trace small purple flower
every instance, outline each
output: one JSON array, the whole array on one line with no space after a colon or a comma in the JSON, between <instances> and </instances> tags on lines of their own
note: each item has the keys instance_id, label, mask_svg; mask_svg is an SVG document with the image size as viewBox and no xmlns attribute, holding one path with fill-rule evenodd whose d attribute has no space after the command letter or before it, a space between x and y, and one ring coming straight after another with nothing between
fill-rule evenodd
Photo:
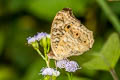
<instances>
[{"instance_id":1,"label":"small purple flower","mask_svg":"<svg viewBox=\"0 0 120 80\"><path fill-rule=\"evenodd\" d=\"M48 36L48 34L46 33L40 32L42 33L38 33L35 37L36 37L36 40L40 41L41 39Z\"/></svg>"},{"instance_id":2,"label":"small purple flower","mask_svg":"<svg viewBox=\"0 0 120 80\"><path fill-rule=\"evenodd\" d=\"M80 69L78 64L76 64L78 63L74 61L70 61L66 63L68 64L65 65L65 70L69 72L74 72L78 69Z\"/></svg>"},{"instance_id":3,"label":"small purple flower","mask_svg":"<svg viewBox=\"0 0 120 80\"><path fill-rule=\"evenodd\" d=\"M45 76L46 75L53 76L51 75L55 76L59 76L60 74L60 72L52 68L44 68L40 71L43 72L41 74Z\"/></svg>"},{"instance_id":4,"label":"small purple flower","mask_svg":"<svg viewBox=\"0 0 120 80\"><path fill-rule=\"evenodd\" d=\"M43 75L53 75L54 69L50 68L44 68L41 70L42 74Z\"/></svg>"},{"instance_id":5,"label":"small purple flower","mask_svg":"<svg viewBox=\"0 0 120 80\"><path fill-rule=\"evenodd\" d=\"M28 44L30 44L36 41L36 38L34 37L29 37L27 38Z\"/></svg>"},{"instance_id":6,"label":"small purple flower","mask_svg":"<svg viewBox=\"0 0 120 80\"><path fill-rule=\"evenodd\" d=\"M64 60L66 59L57 61L56 66L61 69L61 68L65 68L65 66L68 62L68 60Z\"/></svg>"}]
</instances>

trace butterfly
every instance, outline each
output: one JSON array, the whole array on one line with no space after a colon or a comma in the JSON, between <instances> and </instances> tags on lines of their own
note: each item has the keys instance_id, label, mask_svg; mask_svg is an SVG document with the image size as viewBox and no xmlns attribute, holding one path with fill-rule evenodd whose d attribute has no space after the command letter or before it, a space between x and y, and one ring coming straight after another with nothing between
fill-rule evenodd
<instances>
[{"instance_id":1,"label":"butterfly","mask_svg":"<svg viewBox=\"0 0 120 80\"><path fill-rule=\"evenodd\" d=\"M51 28L51 47L52 51L48 54L48 57L51 59L59 60L66 59L67 57L80 55L87 51L91 48L92 48L94 42L93 33L93 32L89 30L82 24L81 23L78 19L76 19L72 12L72 9L70 8L65 8L63 9L57 13L53 21Z\"/></svg>"}]
</instances>

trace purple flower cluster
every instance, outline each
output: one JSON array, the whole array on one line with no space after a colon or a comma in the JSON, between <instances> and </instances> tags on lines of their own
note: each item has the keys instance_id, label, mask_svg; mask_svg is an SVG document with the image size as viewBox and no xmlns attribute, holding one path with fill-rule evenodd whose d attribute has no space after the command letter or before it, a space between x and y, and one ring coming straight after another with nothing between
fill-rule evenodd
<instances>
[{"instance_id":1,"label":"purple flower cluster","mask_svg":"<svg viewBox=\"0 0 120 80\"><path fill-rule=\"evenodd\" d=\"M46 37L50 38L50 35L46 33L42 32L40 33L39 33L36 35L32 37L28 37L27 40L29 45L30 44L36 41L40 41L42 38Z\"/></svg>"},{"instance_id":2,"label":"purple flower cluster","mask_svg":"<svg viewBox=\"0 0 120 80\"><path fill-rule=\"evenodd\" d=\"M62 60L57 61L56 66L60 68L61 70L61 68L65 68L65 67L68 62L69 61L64 59Z\"/></svg>"},{"instance_id":3,"label":"purple flower cluster","mask_svg":"<svg viewBox=\"0 0 120 80\"><path fill-rule=\"evenodd\" d=\"M66 64L65 69L66 71L70 72L74 72L79 69L79 64L78 66L77 62L73 61L70 61Z\"/></svg>"},{"instance_id":4,"label":"purple flower cluster","mask_svg":"<svg viewBox=\"0 0 120 80\"><path fill-rule=\"evenodd\" d=\"M41 74L45 76L47 75L52 76L59 76L60 74L60 72L52 68L44 68L41 70Z\"/></svg>"},{"instance_id":5,"label":"purple flower cluster","mask_svg":"<svg viewBox=\"0 0 120 80\"><path fill-rule=\"evenodd\" d=\"M40 41L42 38L47 37L48 34L46 33L40 32L42 33L38 33L35 37L36 37L36 40Z\"/></svg>"},{"instance_id":6,"label":"purple flower cluster","mask_svg":"<svg viewBox=\"0 0 120 80\"><path fill-rule=\"evenodd\" d=\"M60 68L61 69L62 68L66 68L64 69L68 72L74 72L79 69L80 69L78 64L76 63L78 62L66 60L59 60L61 61L57 61L56 66Z\"/></svg>"},{"instance_id":7,"label":"purple flower cluster","mask_svg":"<svg viewBox=\"0 0 120 80\"><path fill-rule=\"evenodd\" d=\"M30 44L36 41L35 36L33 37L29 37L27 38L28 44Z\"/></svg>"}]
</instances>

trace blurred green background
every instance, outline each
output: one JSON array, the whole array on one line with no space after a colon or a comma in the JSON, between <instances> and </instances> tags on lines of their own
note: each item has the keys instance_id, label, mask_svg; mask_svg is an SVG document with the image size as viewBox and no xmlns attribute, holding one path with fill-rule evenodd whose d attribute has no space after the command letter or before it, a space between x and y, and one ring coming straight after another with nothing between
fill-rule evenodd
<instances>
[{"instance_id":1,"label":"blurred green background","mask_svg":"<svg viewBox=\"0 0 120 80\"><path fill-rule=\"evenodd\" d=\"M109 56L109 59L111 59L110 63L113 63L111 67L111 68L115 68L117 74L120 79L120 58L119 60L120 53L120 49L119 45L120 45L119 39L120 27L120 1L104 0L0 0L0 80L41 80L44 78L40 75L37 74L40 72L41 67L45 67L45 63L33 48L27 45L27 41L26 38L34 35L38 32L45 32L50 33L51 24L54 17L58 11L64 8L72 8L74 15L89 29L93 31L94 33L95 42L93 48L89 51L81 56L73 57L72 58L79 62L79 63L82 67L82 69L77 71L74 75L74 79L72 80L114 80L109 72L110 70L101 63L99 63L101 60L95 57L94 59L94 57L97 54L101 54L102 56L101 52L106 54L103 56ZM67 80L67 76L65 75L64 71L62 71L61 76L59 76L58 80L62 80L65 79ZM98 60L97 65L93 62L97 60ZM106 43L107 39L109 41ZM90 55L92 54L96 54L95 55ZM112 46L112 48L110 47L108 46ZM114 55L114 60L113 58Z\"/></svg>"}]
</instances>

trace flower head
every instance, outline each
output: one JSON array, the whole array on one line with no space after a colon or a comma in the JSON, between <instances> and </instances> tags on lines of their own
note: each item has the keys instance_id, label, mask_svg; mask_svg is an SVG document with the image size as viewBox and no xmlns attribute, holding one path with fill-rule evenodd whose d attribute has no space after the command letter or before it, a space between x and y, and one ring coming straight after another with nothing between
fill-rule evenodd
<instances>
[{"instance_id":1,"label":"flower head","mask_svg":"<svg viewBox=\"0 0 120 80\"><path fill-rule=\"evenodd\" d=\"M47 37L48 34L46 33L40 32L42 33L38 33L36 36L36 40L40 41L42 38Z\"/></svg>"},{"instance_id":2,"label":"flower head","mask_svg":"<svg viewBox=\"0 0 120 80\"><path fill-rule=\"evenodd\" d=\"M68 62L68 60L64 60L66 59L57 61L56 66L59 68L65 68L65 66Z\"/></svg>"},{"instance_id":3,"label":"flower head","mask_svg":"<svg viewBox=\"0 0 120 80\"><path fill-rule=\"evenodd\" d=\"M41 70L42 74L43 75L53 75L54 69L50 68L44 68Z\"/></svg>"},{"instance_id":4,"label":"flower head","mask_svg":"<svg viewBox=\"0 0 120 80\"><path fill-rule=\"evenodd\" d=\"M74 72L78 69L80 69L78 64L76 64L78 63L74 61L70 61L66 63L68 64L65 65L65 70L69 72Z\"/></svg>"},{"instance_id":5,"label":"flower head","mask_svg":"<svg viewBox=\"0 0 120 80\"><path fill-rule=\"evenodd\" d=\"M60 68L66 68L64 69L68 72L74 72L78 69L80 69L78 64L76 64L78 63L74 61L70 61L67 59L63 59L65 60L61 60L57 61L56 66Z\"/></svg>"},{"instance_id":6,"label":"flower head","mask_svg":"<svg viewBox=\"0 0 120 80\"><path fill-rule=\"evenodd\" d=\"M54 76L59 76L60 74L60 72L52 68L44 68L40 71L43 72L41 74L45 76L45 75Z\"/></svg>"},{"instance_id":7,"label":"flower head","mask_svg":"<svg viewBox=\"0 0 120 80\"><path fill-rule=\"evenodd\" d=\"M35 36L33 37L29 37L27 38L28 44L31 44L35 42L36 40Z\"/></svg>"},{"instance_id":8,"label":"flower head","mask_svg":"<svg viewBox=\"0 0 120 80\"><path fill-rule=\"evenodd\" d=\"M36 40L35 36L33 37L28 37L27 40L29 45L33 45L31 46L35 49L38 49L39 47L39 45L37 41Z\"/></svg>"}]
</instances>

